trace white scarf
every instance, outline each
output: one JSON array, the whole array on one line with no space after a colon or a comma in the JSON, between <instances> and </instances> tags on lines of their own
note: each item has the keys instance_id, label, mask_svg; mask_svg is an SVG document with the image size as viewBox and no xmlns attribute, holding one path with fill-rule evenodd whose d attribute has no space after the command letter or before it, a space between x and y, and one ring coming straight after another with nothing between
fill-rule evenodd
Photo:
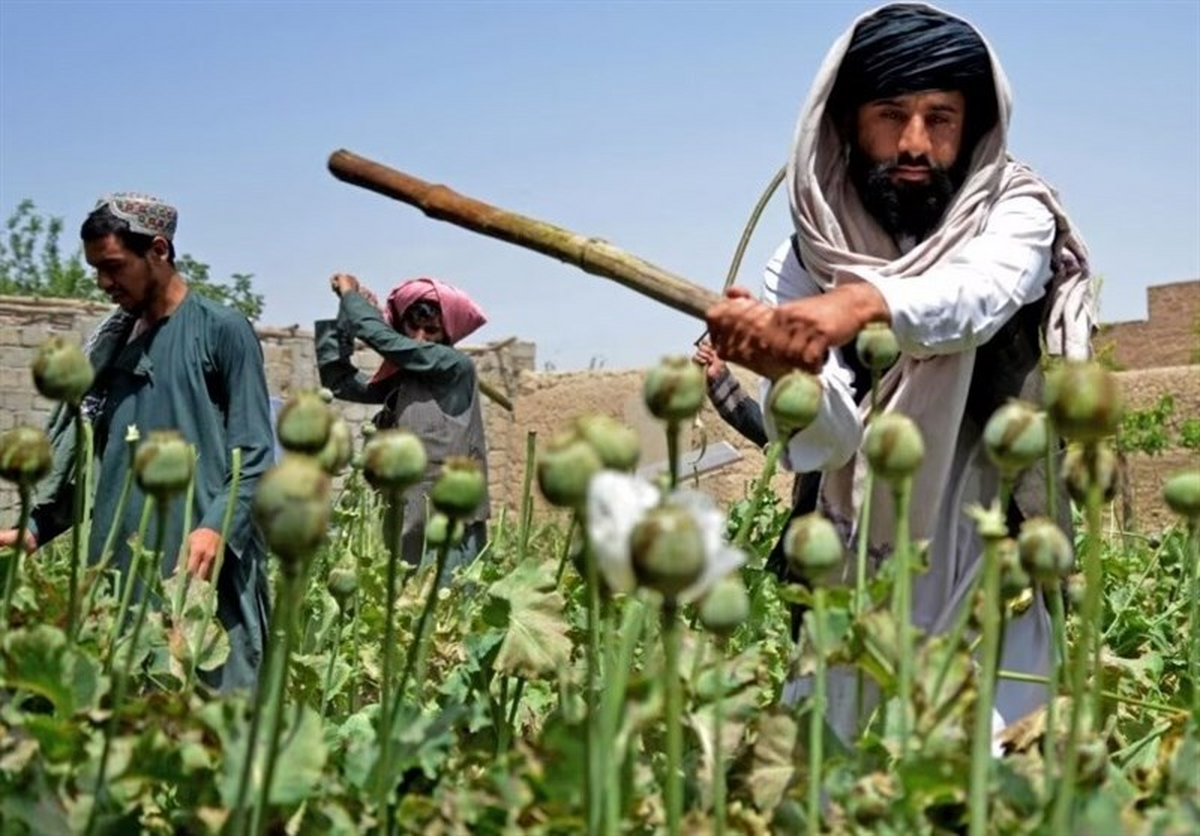
<instances>
[{"instance_id":1,"label":"white scarf","mask_svg":"<svg viewBox=\"0 0 1200 836\"><path fill-rule=\"evenodd\" d=\"M867 268L885 276L919 281L924 273L947 260L982 230L997 200L1023 195L1038 198L1055 216L1058 228L1054 246L1053 271L1043 328L1047 353L1074 359L1088 358L1094 314L1086 247L1073 230L1055 192L1027 167L1009 158L1005 138L1012 106L1009 84L989 44L999 117L996 125L977 142L966 178L935 231L905 254L864 208L848 175L843 144L831 119L825 118L825 106L857 24L878 10L858 18L828 52L800 116L787 174L792 211L804 267L824 289L859 280L854 269ZM975 350L927 357L904 356L881 380L879 401L883 410L908 414L923 432L926 458L913 482L912 536L920 540L932 537L947 486L974 367ZM846 467L823 478L821 506L840 525L851 523L861 502L866 463L861 452ZM871 543L885 548L894 526L890 501L873 502Z\"/></svg>"}]
</instances>

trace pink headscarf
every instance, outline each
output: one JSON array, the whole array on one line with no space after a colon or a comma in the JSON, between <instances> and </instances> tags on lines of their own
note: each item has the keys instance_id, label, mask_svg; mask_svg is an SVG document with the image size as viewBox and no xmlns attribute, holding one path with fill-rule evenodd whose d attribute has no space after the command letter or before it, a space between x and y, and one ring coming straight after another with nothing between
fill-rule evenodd
<instances>
[{"instance_id":1,"label":"pink headscarf","mask_svg":"<svg viewBox=\"0 0 1200 836\"><path fill-rule=\"evenodd\" d=\"M392 289L383 307L384 318L393 329L399 330L405 311L414 303L424 300L434 300L440 306L443 329L450 344L454 345L487 323L486 316L476 303L463 291L437 279L423 277L403 282ZM371 383L381 381L400 369L392 363L386 360L373 377Z\"/></svg>"}]
</instances>

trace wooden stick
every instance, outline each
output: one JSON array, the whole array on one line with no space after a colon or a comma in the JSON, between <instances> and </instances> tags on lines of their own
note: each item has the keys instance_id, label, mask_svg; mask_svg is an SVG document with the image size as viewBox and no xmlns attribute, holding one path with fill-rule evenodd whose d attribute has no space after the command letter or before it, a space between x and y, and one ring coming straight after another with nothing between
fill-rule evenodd
<instances>
[{"instance_id":1,"label":"wooden stick","mask_svg":"<svg viewBox=\"0 0 1200 836\"><path fill-rule=\"evenodd\" d=\"M510 399L502 392L498 389L482 379L478 379L477 381L480 392L508 412L513 412L513 405Z\"/></svg>"},{"instance_id":2,"label":"wooden stick","mask_svg":"<svg viewBox=\"0 0 1200 836\"><path fill-rule=\"evenodd\" d=\"M446 221L473 231L530 249L576 266L587 272L608 278L681 312L702 320L706 310L722 297L597 238L585 236L554 225L499 208L456 192L446 186L427 182L346 150L339 150L330 155L328 166L333 175L343 181L414 206L431 218Z\"/></svg>"}]
</instances>

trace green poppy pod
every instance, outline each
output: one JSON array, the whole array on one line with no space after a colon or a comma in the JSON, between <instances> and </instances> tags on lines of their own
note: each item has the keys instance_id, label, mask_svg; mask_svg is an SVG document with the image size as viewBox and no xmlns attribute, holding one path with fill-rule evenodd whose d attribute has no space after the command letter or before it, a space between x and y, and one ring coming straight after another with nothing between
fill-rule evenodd
<instances>
[{"instance_id":1,"label":"green poppy pod","mask_svg":"<svg viewBox=\"0 0 1200 836\"><path fill-rule=\"evenodd\" d=\"M684 357L667 357L649 371L645 380L643 392L645 404L653 416L669 422L681 422L694 416L702 408L706 391L704 373L697 364Z\"/></svg>"},{"instance_id":2,"label":"green poppy pod","mask_svg":"<svg viewBox=\"0 0 1200 836\"><path fill-rule=\"evenodd\" d=\"M575 421L575 428L580 436L593 447L600 459L604 468L624 472L632 471L640 458L640 443L637 432L630 427L606 415L595 414L582 416Z\"/></svg>"},{"instance_id":3,"label":"green poppy pod","mask_svg":"<svg viewBox=\"0 0 1200 836\"><path fill-rule=\"evenodd\" d=\"M794 370L775 381L770 391L767 407L780 437L786 439L809 426L818 414L823 398L823 386L817 377L804 371Z\"/></svg>"},{"instance_id":4,"label":"green poppy pod","mask_svg":"<svg viewBox=\"0 0 1200 836\"><path fill-rule=\"evenodd\" d=\"M348 603L355 595L359 587L359 580L357 572L351 564L338 564L331 569L327 578L327 589L344 613Z\"/></svg>"},{"instance_id":5,"label":"green poppy pod","mask_svg":"<svg viewBox=\"0 0 1200 836\"><path fill-rule=\"evenodd\" d=\"M1070 574L1074 566L1074 556L1070 542L1059 526L1046 517L1034 517L1023 522L1017 540L1021 561L1027 572L1041 585L1052 588L1057 586L1061 580Z\"/></svg>"},{"instance_id":6,"label":"green poppy pod","mask_svg":"<svg viewBox=\"0 0 1200 836\"><path fill-rule=\"evenodd\" d=\"M463 519L475 511L486 495L486 479L478 463L466 457L452 456L447 459L440 474L430 490L429 499L434 508L454 519Z\"/></svg>"},{"instance_id":7,"label":"green poppy pod","mask_svg":"<svg viewBox=\"0 0 1200 836\"><path fill-rule=\"evenodd\" d=\"M1182 471L1171 476L1164 485L1163 496L1166 503L1172 510L1190 522L1195 523L1200 520L1200 469Z\"/></svg>"},{"instance_id":8,"label":"green poppy pod","mask_svg":"<svg viewBox=\"0 0 1200 836\"><path fill-rule=\"evenodd\" d=\"M18 426L3 433L0 437L0 478L24 488L30 487L45 477L50 471L52 464L52 451L47 436L42 430L26 426Z\"/></svg>"},{"instance_id":9,"label":"green poppy pod","mask_svg":"<svg viewBox=\"0 0 1200 836\"><path fill-rule=\"evenodd\" d=\"M318 392L307 390L299 392L287 401L280 410L277 420L277 436L282 447L291 452L316 455L324 448L328 440L334 417L328 405Z\"/></svg>"},{"instance_id":10,"label":"green poppy pod","mask_svg":"<svg viewBox=\"0 0 1200 836\"><path fill-rule=\"evenodd\" d=\"M268 470L259 481L252 504L253 517L263 533L269 548L280 559L283 570L295 578L301 573L307 560L325 538L329 521L331 484L328 476L312 458L300 455L287 455L277 464Z\"/></svg>"},{"instance_id":11,"label":"green poppy pod","mask_svg":"<svg viewBox=\"0 0 1200 836\"><path fill-rule=\"evenodd\" d=\"M873 472L881 478L889 482L895 482L912 476L920 466L924 456L924 445L920 431L911 419L899 413L884 413L873 420L868 427L865 446L866 455Z\"/></svg>"},{"instance_id":12,"label":"green poppy pod","mask_svg":"<svg viewBox=\"0 0 1200 836\"><path fill-rule=\"evenodd\" d=\"M588 486L592 477L603 468L602 459L593 446L575 432L569 431L557 434L543 450L537 461L537 476L539 488L548 502L554 506L575 509L582 508L586 502Z\"/></svg>"},{"instance_id":13,"label":"green poppy pod","mask_svg":"<svg viewBox=\"0 0 1200 836\"><path fill-rule=\"evenodd\" d=\"M705 548L702 532L696 521L688 511L668 504L650 509L635 526L630 536L631 560L635 576L641 585L659 592L666 599L673 600L701 577L705 566Z\"/></svg>"},{"instance_id":14,"label":"green poppy pod","mask_svg":"<svg viewBox=\"0 0 1200 836\"><path fill-rule=\"evenodd\" d=\"M37 349L32 365L32 373L36 389L45 397L77 408L91 386L94 379L93 367L80 346L76 343L56 335L45 340Z\"/></svg>"},{"instance_id":15,"label":"green poppy pod","mask_svg":"<svg viewBox=\"0 0 1200 836\"><path fill-rule=\"evenodd\" d=\"M380 490L403 490L421 481L426 473L427 457L424 445L418 437L409 431L400 429L388 429L376 433L369 438L363 450L363 474L369 484Z\"/></svg>"},{"instance_id":16,"label":"green poppy pod","mask_svg":"<svg viewBox=\"0 0 1200 836\"><path fill-rule=\"evenodd\" d=\"M839 533L831 521L817 511L792 520L784 534L783 551L792 576L811 582L827 572L841 565L844 559L845 546Z\"/></svg>"},{"instance_id":17,"label":"green poppy pod","mask_svg":"<svg viewBox=\"0 0 1200 836\"><path fill-rule=\"evenodd\" d=\"M869 369L876 372L882 372L894 364L899 355L899 348L895 334L889 326L880 322L873 322L867 324L857 335L855 345L856 352L860 361Z\"/></svg>"},{"instance_id":18,"label":"green poppy pod","mask_svg":"<svg viewBox=\"0 0 1200 836\"><path fill-rule=\"evenodd\" d=\"M716 636L724 638L729 636L748 618L750 606L749 597L741 578L737 573L731 573L715 583L705 596L700 604L699 613L700 620L704 627Z\"/></svg>"},{"instance_id":19,"label":"green poppy pod","mask_svg":"<svg viewBox=\"0 0 1200 836\"><path fill-rule=\"evenodd\" d=\"M435 548L443 545L456 546L461 542L465 534L465 527L460 520L449 517L445 513L436 512L430 515L426 523L424 534L426 543L430 546Z\"/></svg>"},{"instance_id":20,"label":"green poppy pod","mask_svg":"<svg viewBox=\"0 0 1200 836\"><path fill-rule=\"evenodd\" d=\"M1096 441L1115 434L1119 427L1123 411L1121 394L1115 375L1094 362L1068 362L1054 368L1046 377L1044 397L1048 412L1058 432L1065 438L1085 442Z\"/></svg>"},{"instance_id":21,"label":"green poppy pod","mask_svg":"<svg viewBox=\"0 0 1200 836\"><path fill-rule=\"evenodd\" d=\"M137 483L144 492L161 501L187 488L193 476L195 459L192 447L178 432L171 430L149 432L149 436L140 443L134 458L134 470Z\"/></svg>"},{"instance_id":22,"label":"green poppy pod","mask_svg":"<svg viewBox=\"0 0 1200 836\"><path fill-rule=\"evenodd\" d=\"M1049 430L1045 414L1026 402L1014 400L1005 404L995 411L985 425L983 436L985 450L990 460L1007 476L1013 476L1041 461L1045 456L1049 441Z\"/></svg>"}]
</instances>

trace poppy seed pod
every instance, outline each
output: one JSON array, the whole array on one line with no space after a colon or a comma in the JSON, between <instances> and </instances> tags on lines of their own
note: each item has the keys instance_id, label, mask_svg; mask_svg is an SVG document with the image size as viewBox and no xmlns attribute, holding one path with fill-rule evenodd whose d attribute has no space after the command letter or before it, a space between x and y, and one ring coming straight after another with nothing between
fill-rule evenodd
<instances>
[{"instance_id":1,"label":"poppy seed pod","mask_svg":"<svg viewBox=\"0 0 1200 836\"><path fill-rule=\"evenodd\" d=\"M86 355L78 344L56 335L47 339L38 347L32 365L32 372L35 385L40 394L52 400L63 402L72 407L78 406L94 381L94 370Z\"/></svg>"},{"instance_id":2,"label":"poppy seed pod","mask_svg":"<svg viewBox=\"0 0 1200 836\"><path fill-rule=\"evenodd\" d=\"M327 578L327 589L338 605L340 609L345 610L346 605L358 590L359 584L358 574L351 564L339 564L331 569Z\"/></svg>"},{"instance_id":3,"label":"poppy seed pod","mask_svg":"<svg viewBox=\"0 0 1200 836\"><path fill-rule=\"evenodd\" d=\"M860 361L869 369L876 372L882 372L894 364L899 354L898 342L892 329L882 322L873 322L867 324L857 335L855 345L856 352Z\"/></svg>"},{"instance_id":4,"label":"poppy seed pod","mask_svg":"<svg viewBox=\"0 0 1200 836\"><path fill-rule=\"evenodd\" d=\"M645 404L652 415L664 421L679 422L693 417L702 407L706 390L704 373L697 364L684 357L667 357L649 371L645 380L643 392Z\"/></svg>"},{"instance_id":5,"label":"poppy seed pod","mask_svg":"<svg viewBox=\"0 0 1200 836\"><path fill-rule=\"evenodd\" d=\"M443 513L438 512L430 515L426 523L424 534L425 540L430 546L439 547L445 544L456 546L461 542L465 534L465 527L460 520L452 519Z\"/></svg>"},{"instance_id":6,"label":"poppy seed pod","mask_svg":"<svg viewBox=\"0 0 1200 836\"><path fill-rule=\"evenodd\" d=\"M480 467L476 462L466 457L452 456L447 459L439 476L430 490L429 499L434 508L454 519L463 519L475 511L486 495L486 480Z\"/></svg>"},{"instance_id":7,"label":"poppy seed pod","mask_svg":"<svg viewBox=\"0 0 1200 836\"><path fill-rule=\"evenodd\" d=\"M1068 448L1063 460L1062 475L1069 494L1075 503L1082 506L1086 503L1089 485L1099 484L1102 502L1109 502L1116 496L1118 469L1117 456L1107 444L1080 445L1075 443Z\"/></svg>"},{"instance_id":8,"label":"poppy seed pod","mask_svg":"<svg viewBox=\"0 0 1200 836\"><path fill-rule=\"evenodd\" d=\"M735 573L731 573L718 581L706 595L700 605L699 612L700 620L704 627L718 637L728 637L745 621L749 614L750 603L748 594L740 577Z\"/></svg>"},{"instance_id":9,"label":"poppy seed pod","mask_svg":"<svg viewBox=\"0 0 1200 836\"><path fill-rule=\"evenodd\" d=\"M780 438L786 439L808 427L816 417L819 411L823 396L823 388L819 378L804 371L795 370L778 379L771 388L767 406L774 422Z\"/></svg>"},{"instance_id":10,"label":"poppy seed pod","mask_svg":"<svg viewBox=\"0 0 1200 836\"><path fill-rule=\"evenodd\" d=\"M27 426L19 426L5 432L0 438L0 478L24 488L28 488L42 479L49 473L52 463L52 451L47 437L43 431Z\"/></svg>"},{"instance_id":11,"label":"poppy seed pod","mask_svg":"<svg viewBox=\"0 0 1200 836\"><path fill-rule=\"evenodd\" d=\"M822 514L815 512L794 519L788 526L784 535L783 549L791 575L810 582L826 572L840 565L844 558L844 544L834 525Z\"/></svg>"},{"instance_id":12,"label":"poppy seed pod","mask_svg":"<svg viewBox=\"0 0 1200 836\"><path fill-rule=\"evenodd\" d=\"M658 592L665 598L671 601L700 578L705 566L705 547L701 529L690 513L683 509L668 505L654 507L635 525L630 536L632 567L639 583Z\"/></svg>"},{"instance_id":13,"label":"poppy seed pod","mask_svg":"<svg viewBox=\"0 0 1200 836\"><path fill-rule=\"evenodd\" d=\"M989 458L1005 476L1011 477L1032 466L1045 457L1049 436L1046 415L1026 402L1014 400L1005 404L995 411L985 425L983 439L986 452Z\"/></svg>"},{"instance_id":14,"label":"poppy seed pod","mask_svg":"<svg viewBox=\"0 0 1200 836\"><path fill-rule=\"evenodd\" d=\"M1095 441L1113 435L1119 427L1122 415L1122 401L1115 376L1097 363L1065 363L1052 370L1046 377L1044 397L1047 409L1059 433L1065 438L1086 442Z\"/></svg>"},{"instance_id":15,"label":"poppy seed pod","mask_svg":"<svg viewBox=\"0 0 1200 836\"><path fill-rule=\"evenodd\" d=\"M403 490L419 482L424 478L427 465L427 457L423 443L413 433L398 429L390 429L376 433L370 437L364 449L363 474L370 485L381 490Z\"/></svg>"},{"instance_id":16,"label":"poppy seed pod","mask_svg":"<svg viewBox=\"0 0 1200 836\"><path fill-rule=\"evenodd\" d=\"M350 461L353 454L353 443L352 434L348 424L344 419L339 416L334 418L326 444L316 456L318 464L331 476L335 476L341 473Z\"/></svg>"},{"instance_id":17,"label":"poppy seed pod","mask_svg":"<svg viewBox=\"0 0 1200 836\"><path fill-rule=\"evenodd\" d=\"M575 509L582 507L586 500L590 479L603 468L603 463L595 448L576 433L568 431L555 435L538 458L537 475L539 487L546 500L555 506Z\"/></svg>"},{"instance_id":18,"label":"poppy seed pod","mask_svg":"<svg viewBox=\"0 0 1200 836\"><path fill-rule=\"evenodd\" d=\"M919 467L924 457L924 446L921 434L915 423L906 416L898 413L886 413L877 417L868 427L865 448L867 459L874 473L886 481L893 482L912 476Z\"/></svg>"},{"instance_id":19,"label":"poppy seed pod","mask_svg":"<svg viewBox=\"0 0 1200 836\"><path fill-rule=\"evenodd\" d=\"M595 414L582 416L576 420L575 427L578 433L596 451L605 469L627 472L633 470L640 457L640 443L636 430L606 415Z\"/></svg>"},{"instance_id":20,"label":"poppy seed pod","mask_svg":"<svg viewBox=\"0 0 1200 836\"><path fill-rule=\"evenodd\" d=\"M1171 476L1164 485L1163 496L1166 503L1171 510L1193 523L1200 522L1200 470L1185 470Z\"/></svg>"},{"instance_id":21,"label":"poppy seed pod","mask_svg":"<svg viewBox=\"0 0 1200 836\"><path fill-rule=\"evenodd\" d=\"M271 551L279 557L284 571L294 577L300 574L307 559L323 540L326 534L329 517L330 479L314 460L306 456L290 455L267 471L259 481L252 505L252 513Z\"/></svg>"},{"instance_id":22,"label":"poppy seed pod","mask_svg":"<svg viewBox=\"0 0 1200 836\"><path fill-rule=\"evenodd\" d=\"M138 447L134 460L134 470L138 485L147 494L161 501L185 489L192 480L195 458L190 444L175 430L162 431L153 431Z\"/></svg>"},{"instance_id":23,"label":"poppy seed pod","mask_svg":"<svg viewBox=\"0 0 1200 836\"><path fill-rule=\"evenodd\" d=\"M287 451L312 455L318 454L327 443L334 417L326 402L317 391L300 391L285 403L279 413L277 421L277 434L281 445Z\"/></svg>"},{"instance_id":24,"label":"poppy seed pod","mask_svg":"<svg viewBox=\"0 0 1200 836\"><path fill-rule=\"evenodd\" d=\"M1017 542L1021 561L1027 572L1041 585L1053 588L1073 570L1074 558L1071 545L1066 536L1054 522L1045 517L1034 517L1022 523Z\"/></svg>"}]
</instances>

